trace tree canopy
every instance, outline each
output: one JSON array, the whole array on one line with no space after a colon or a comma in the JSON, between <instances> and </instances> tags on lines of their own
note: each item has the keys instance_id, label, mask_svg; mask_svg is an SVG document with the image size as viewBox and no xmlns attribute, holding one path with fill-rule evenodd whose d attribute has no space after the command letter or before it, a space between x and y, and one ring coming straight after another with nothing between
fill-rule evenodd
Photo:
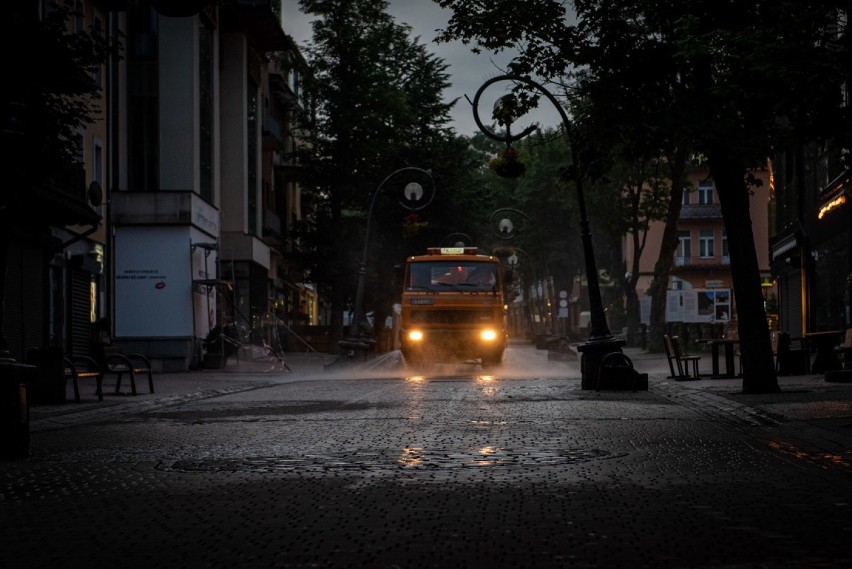
<instances>
[{"instance_id":1,"label":"tree canopy","mask_svg":"<svg viewBox=\"0 0 852 569\"><path fill-rule=\"evenodd\" d=\"M342 328L342 312L352 304L369 208L381 180L406 165L430 171L431 180L400 177L388 181L375 203L370 237L367 310L375 310L378 321L387 313L398 292L393 285L393 266L432 243L439 231L461 231L461 212L469 205L461 202L464 188L472 187L478 152L452 130L448 113L454 103L443 101L443 93L449 84L446 63L427 50L407 25L398 23L387 13L388 2L369 0L301 0L302 11L314 17L312 46L306 51L311 75L306 86L315 102L315 115L306 126L309 137L298 159L304 168L303 189L309 194L314 211L302 228L300 243L312 277L332 301L332 333ZM435 197L429 208L413 213L399 206L400 189L413 180L429 189L434 182Z\"/></svg>"},{"instance_id":2,"label":"tree canopy","mask_svg":"<svg viewBox=\"0 0 852 569\"><path fill-rule=\"evenodd\" d=\"M672 194L682 191L683 167L691 153L705 156L718 193L731 249L731 261L743 352L744 392L778 391L760 288L759 273L749 215L749 170L762 165L780 147L806 139L834 139L848 147L849 117L844 101L850 53L845 25L848 3L837 0L810 2L753 0L745 2L720 2L713 0L673 3L656 0L574 1L574 14L559 0L522 0L488 3L459 0L435 0L454 13L442 37L470 42L475 48L498 50L515 46L521 53L509 66L512 72L570 84L572 99L590 107L582 116L593 121L594 128L580 128L581 133L602 133L606 139L622 138L647 157L665 155L673 167ZM599 144L584 138L581 145L573 140L582 162L593 165Z\"/></svg>"},{"instance_id":3,"label":"tree canopy","mask_svg":"<svg viewBox=\"0 0 852 569\"><path fill-rule=\"evenodd\" d=\"M2 90L3 156L9 166L5 174L13 179L10 185L19 189L44 185L62 176L68 169L77 166L78 151L76 133L79 127L91 121L96 109L96 97L101 91L92 70L105 63L109 51L117 47L110 44L99 29L83 30L72 27L75 14L63 3L52 4L40 15L37 3L13 3L7 11L7 30L3 35L3 52L14 56L6 57L6 74L12 78ZM12 195L4 195L2 199L11 199Z\"/></svg>"}]
</instances>

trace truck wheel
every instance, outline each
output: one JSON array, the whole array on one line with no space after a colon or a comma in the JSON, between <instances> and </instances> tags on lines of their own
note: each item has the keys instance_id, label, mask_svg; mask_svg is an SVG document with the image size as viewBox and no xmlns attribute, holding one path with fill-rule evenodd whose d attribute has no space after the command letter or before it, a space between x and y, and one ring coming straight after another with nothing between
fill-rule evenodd
<instances>
[{"instance_id":1,"label":"truck wheel","mask_svg":"<svg viewBox=\"0 0 852 569\"><path fill-rule=\"evenodd\" d=\"M417 371L422 371L428 367L428 363L426 359L422 356L409 355L411 356L404 356L405 367L412 370Z\"/></svg>"},{"instance_id":2,"label":"truck wheel","mask_svg":"<svg viewBox=\"0 0 852 569\"><path fill-rule=\"evenodd\" d=\"M481 365L483 369L491 369L496 368L501 366L503 362L504 353L500 351L500 353L492 355L486 356L481 357Z\"/></svg>"}]
</instances>

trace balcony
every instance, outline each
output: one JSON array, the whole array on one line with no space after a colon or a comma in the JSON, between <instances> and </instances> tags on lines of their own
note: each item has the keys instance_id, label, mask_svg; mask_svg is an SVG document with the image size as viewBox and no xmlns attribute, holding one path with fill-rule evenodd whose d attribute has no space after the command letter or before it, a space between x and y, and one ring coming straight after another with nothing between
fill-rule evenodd
<instances>
[{"instance_id":1,"label":"balcony","mask_svg":"<svg viewBox=\"0 0 852 569\"><path fill-rule=\"evenodd\" d=\"M284 33L280 23L281 0L236 0L220 8L222 11L220 21L227 24L223 27L227 31L233 31L236 23L245 35L253 39L263 52L284 51L293 48L292 39Z\"/></svg>"},{"instance_id":2,"label":"balcony","mask_svg":"<svg viewBox=\"0 0 852 569\"><path fill-rule=\"evenodd\" d=\"M686 270L702 270L723 269L728 270L730 266L730 256L698 257L691 256L681 257L674 257L674 272Z\"/></svg>"},{"instance_id":3,"label":"balcony","mask_svg":"<svg viewBox=\"0 0 852 569\"><path fill-rule=\"evenodd\" d=\"M301 100L288 83L287 78L282 72L273 72L269 74L270 85L272 89L272 93L279 102L286 108L303 108Z\"/></svg>"},{"instance_id":4,"label":"balcony","mask_svg":"<svg viewBox=\"0 0 852 569\"><path fill-rule=\"evenodd\" d=\"M703 220L710 219L722 219L721 205L715 203L713 204L684 204L681 208L680 219L684 220L691 219L699 219Z\"/></svg>"},{"instance_id":5,"label":"balcony","mask_svg":"<svg viewBox=\"0 0 852 569\"><path fill-rule=\"evenodd\" d=\"M262 116L262 131L264 135L270 137L279 144L284 145L284 140L282 133L281 128L278 122L267 109L264 108Z\"/></svg>"},{"instance_id":6,"label":"balcony","mask_svg":"<svg viewBox=\"0 0 852 569\"><path fill-rule=\"evenodd\" d=\"M276 246L283 243L281 219L274 211L264 208L262 212L262 239L267 245Z\"/></svg>"}]
</instances>

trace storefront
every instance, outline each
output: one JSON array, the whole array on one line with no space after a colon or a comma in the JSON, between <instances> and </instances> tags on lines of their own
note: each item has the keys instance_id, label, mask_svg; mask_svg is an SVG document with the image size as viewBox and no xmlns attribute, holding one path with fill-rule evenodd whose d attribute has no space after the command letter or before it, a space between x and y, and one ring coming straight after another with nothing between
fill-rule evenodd
<instances>
[{"instance_id":1,"label":"storefront","mask_svg":"<svg viewBox=\"0 0 852 569\"><path fill-rule=\"evenodd\" d=\"M852 229L852 202L850 187L852 183L852 173L847 171L832 182L819 195L815 210L811 213L809 237L809 251L807 269L809 284L808 291L809 309L808 331L839 330L852 326L850 319L850 288L852 273Z\"/></svg>"}]
</instances>

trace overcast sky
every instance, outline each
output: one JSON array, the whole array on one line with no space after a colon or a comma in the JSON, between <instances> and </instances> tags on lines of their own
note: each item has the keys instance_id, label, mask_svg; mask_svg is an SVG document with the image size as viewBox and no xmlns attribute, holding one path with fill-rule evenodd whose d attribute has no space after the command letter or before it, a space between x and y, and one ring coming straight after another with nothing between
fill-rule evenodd
<instances>
[{"instance_id":1,"label":"overcast sky","mask_svg":"<svg viewBox=\"0 0 852 569\"><path fill-rule=\"evenodd\" d=\"M449 65L447 71L450 75L451 86L445 91L445 100L459 99L452 111L453 126L460 135L471 135L477 131L470 105L465 98L466 94L471 100L479 88L485 81L500 74L500 68L504 68L511 58L509 54L473 54L468 47L458 42L447 44L436 44L433 39L439 34L436 30L444 28L451 12L443 9L431 0L389 0L390 7L389 11L396 21L411 26L413 36L420 36L420 42ZM306 46L311 38L310 20L299 11L298 0L283 0L284 30L302 47ZM491 87L483 95L480 106L480 118L488 125L490 121L490 113L494 98L502 94L501 90L504 85L508 87L509 83L500 83ZM558 124L559 118L555 111L544 109L540 112L535 111L523 119L520 126L525 126L534 121L545 127Z\"/></svg>"}]
</instances>

